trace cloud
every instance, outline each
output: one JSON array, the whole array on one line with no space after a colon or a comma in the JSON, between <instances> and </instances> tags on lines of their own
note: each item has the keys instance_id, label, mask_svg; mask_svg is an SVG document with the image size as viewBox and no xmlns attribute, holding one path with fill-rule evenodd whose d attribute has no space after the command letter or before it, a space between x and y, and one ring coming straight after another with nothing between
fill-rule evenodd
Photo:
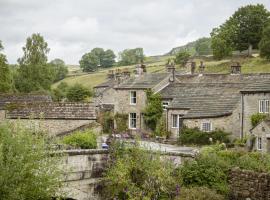
<instances>
[{"instance_id":1,"label":"cloud","mask_svg":"<svg viewBox=\"0 0 270 200\"><path fill-rule=\"evenodd\" d=\"M201 0L135 0L93 0L89 1L81 0L49 0L45 1L39 0L0 0L0 39L3 42L8 59L10 63L15 63L18 58L22 55L22 47L25 43L26 38L33 33L41 33L48 43L51 50L49 56L50 59L58 57L65 60L66 63L77 64L83 54L95 47L102 47L106 49L110 48L117 53L122 50L128 48L143 47L147 55L152 55L163 54L169 51L173 47L184 44L203 36L208 36L212 29L222 23L239 7L247 4L256 3L263 3L270 9L269 0L209 0L205 1Z\"/></svg>"}]
</instances>

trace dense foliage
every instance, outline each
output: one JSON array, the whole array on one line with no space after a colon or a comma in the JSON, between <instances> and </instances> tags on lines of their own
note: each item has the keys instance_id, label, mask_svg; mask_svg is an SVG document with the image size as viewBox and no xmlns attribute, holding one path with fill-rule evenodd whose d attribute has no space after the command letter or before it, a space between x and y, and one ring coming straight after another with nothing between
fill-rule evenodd
<instances>
[{"instance_id":1,"label":"dense foliage","mask_svg":"<svg viewBox=\"0 0 270 200\"><path fill-rule=\"evenodd\" d=\"M200 155L195 158L195 160L186 162L179 170L182 186L189 187L200 186L205 186L215 190L222 194L228 194L228 171L234 167L238 167L241 169L252 170L260 172L270 172L270 156L266 154L262 154L261 152L255 153L242 152L225 150L223 145L216 145L212 147L206 147L202 149Z\"/></svg>"},{"instance_id":2,"label":"dense foliage","mask_svg":"<svg viewBox=\"0 0 270 200\"><path fill-rule=\"evenodd\" d=\"M155 136L166 136L164 137L169 138L171 134L167 129L166 124L166 117L163 115L158 121L155 132L154 133Z\"/></svg>"},{"instance_id":3,"label":"dense foliage","mask_svg":"<svg viewBox=\"0 0 270 200\"><path fill-rule=\"evenodd\" d=\"M237 50L241 51L249 49L247 50L250 56L252 48L258 48L258 45L262 37L263 30L269 20L270 13L261 3L256 5L249 5L241 7L223 24L218 28L213 29L211 34L212 40L212 45L214 57L218 59L224 58L224 57L232 54L232 50Z\"/></svg>"},{"instance_id":4,"label":"dense foliage","mask_svg":"<svg viewBox=\"0 0 270 200\"><path fill-rule=\"evenodd\" d=\"M64 100L66 97L69 86L68 85L66 82L60 82L58 86L57 84L57 87L52 90L52 96L54 101L59 101L59 102Z\"/></svg>"},{"instance_id":5,"label":"dense foliage","mask_svg":"<svg viewBox=\"0 0 270 200\"><path fill-rule=\"evenodd\" d=\"M114 118L116 125L116 131L122 133L120 132L124 132L128 130L128 114L120 113L116 113L114 117Z\"/></svg>"},{"instance_id":6,"label":"dense foliage","mask_svg":"<svg viewBox=\"0 0 270 200\"><path fill-rule=\"evenodd\" d=\"M251 117L251 121L252 127L254 127L258 124L265 119L266 119L267 115L266 114L258 113L257 114L253 114Z\"/></svg>"},{"instance_id":7,"label":"dense foliage","mask_svg":"<svg viewBox=\"0 0 270 200\"><path fill-rule=\"evenodd\" d=\"M182 187L181 190L179 197L177 200L225 200L225 198L224 196L219 194L214 190L212 190L206 187L194 187L188 188Z\"/></svg>"},{"instance_id":8,"label":"dense foliage","mask_svg":"<svg viewBox=\"0 0 270 200\"><path fill-rule=\"evenodd\" d=\"M129 199L136 200L150 200L173 199L177 194L179 187L176 176L174 176L174 169L170 162L165 162L161 160L159 154L152 154L146 151L141 149L136 145L132 147L128 148L121 144L117 143L113 145L112 156L113 160L108 169L105 176L105 185L103 193L106 196L102 199L114 199L125 200Z\"/></svg>"},{"instance_id":9,"label":"dense foliage","mask_svg":"<svg viewBox=\"0 0 270 200\"><path fill-rule=\"evenodd\" d=\"M68 70L67 66L66 66L64 61L60 59L55 59L50 62L50 64L51 64L54 71L54 76L55 74L54 81L55 82L59 81L65 78L68 72Z\"/></svg>"},{"instance_id":10,"label":"dense foliage","mask_svg":"<svg viewBox=\"0 0 270 200\"><path fill-rule=\"evenodd\" d=\"M17 75L15 78L15 86L20 92L24 92L28 93L32 91L45 90L50 90L51 85L55 78L53 67L47 63L47 55L49 51L48 45L40 34L33 34L32 36L27 38L25 47L22 48L24 53L22 57L18 59L19 67Z\"/></svg>"},{"instance_id":11,"label":"dense foliage","mask_svg":"<svg viewBox=\"0 0 270 200\"><path fill-rule=\"evenodd\" d=\"M69 145L76 148L87 149L93 149L97 148L97 139L96 134L95 134L90 130L86 130L84 131L80 131L64 137L63 139L63 143L67 145Z\"/></svg>"},{"instance_id":12,"label":"dense foliage","mask_svg":"<svg viewBox=\"0 0 270 200\"><path fill-rule=\"evenodd\" d=\"M213 143L220 142L225 143L229 143L230 141L229 136L230 134L225 132L221 130L217 130L209 132L204 132L202 131L198 128L190 128L184 127L181 132L179 136L179 142L182 144L188 144L203 145L207 145Z\"/></svg>"},{"instance_id":13,"label":"dense foliage","mask_svg":"<svg viewBox=\"0 0 270 200\"><path fill-rule=\"evenodd\" d=\"M2 124L0 127L0 199L16 200L27 199L40 199L49 200L57 195L60 184L60 172L57 166L59 164L57 156L51 156L50 151L51 149L48 143L42 134L38 133L32 134L34 133L21 127L20 124Z\"/></svg>"},{"instance_id":14,"label":"dense foliage","mask_svg":"<svg viewBox=\"0 0 270 200\"><path fill-rule=\"evenodd\" d=\"M269 49L270 45L270 23L268 23L268 25L264 28L261 41L260 40L259 46L260 52L260 56L269 60L270 60L270 47Z\"/></svg>"},{"instance_id":15,"label":"dense foliage","mask_svg":"<svg viewBox=\"0 0 270 200\"><path fill-rule=\"evenodd\" d=\"M80 67L84 70L82 71L90 72L95 71L99 68L103 68L112 67L115 62L115 57L116 57L113 51L109 49L105 51L103 48L95 48L91 50L91 52L84 54L79 62L80 63Z\"/></svg>"},{"instance_id":16,"label":"dense foliage","mask_svg":"<svg viewBox=\"0 0 270 200\"><path fill-rule=\"evenodd\" d=\"M175 59L174 60L176 64L181 64L179 65L185 66L188 61L190 57L190 54L188 52L184 51L182 51L178 52L175 56Z\"/></svg>"},{"instance_id":17,"label":"dense foliage","mask_svg":"<svg viewBox=\"0 0 270 200\"><path fill-rule=\"evenodd\" d=\"M159 121L162 116L163 110L161 98L160 94L156 93L155 95L151 90L147 90L146 92L147 98L147 102L145 110L143 112L144 116L144 120L147 126L153 131L155 131L157 126L158 121Z\"/></svg>"},{"instance_id":18,"label":"dense foliage","mask_svg":"<svg viewBox=\"0 0 270 200\"><path fill-rule=\"evenodd\" d=\"M211 55L212 53L211 42L211 38L208 38L204 37L199 39L198 39L195 44L195 48L197 56L198 55Z\"/></svg>"},{"instance_id":19,"label":"dense foliage","mask_svg":"<svg viewBox=\"0 0 270 200\"><path fill-rule=\"evenodd\" d=\"M105 112L100 112L98 118L98 122L101 124L102 128L102 132L107 134L108 133L112 133L112 131L114 127L114 119L113 114L109 111L103 111Z\"/></svg>"},{"instance_id":20,"label":"dense foliage","mask_svg":"<svg viewBox=\"0 0 270 200\"><path fill-rule=\"evenodd\" d=\"M92 96L92 92L88 89L82 85L78 83L75 84L75 85L68 87L66 94L66 97L69 101L74 102L78 102L86 100L86 98L87 98Z\"/></svg>"},{"instance_id":21,"label":"dense foliage","mask_svg":"<svg viewBox=\"0 0 270 200\"><path fill-rule=\"evenodd\" d=\"M119 53L119 65L126 65L137 64L143 61L145 56L144 55L143 48L137 48L133 49L126 49Z\"/></svg>"},{"instance_id":22,"label":"dense foliage","mask_svg":"<svg viewBox=\"0 0 270 200\"><path fill-rule=\"evenodd\" d=\"M1 42L0 40L0 93L10 92L12 90L13 86L13 81L11 72L9 68L9 66L7 62L6 56L3 54L1 52L3 49L3 47Z\"/></svg>"}]
</instances>

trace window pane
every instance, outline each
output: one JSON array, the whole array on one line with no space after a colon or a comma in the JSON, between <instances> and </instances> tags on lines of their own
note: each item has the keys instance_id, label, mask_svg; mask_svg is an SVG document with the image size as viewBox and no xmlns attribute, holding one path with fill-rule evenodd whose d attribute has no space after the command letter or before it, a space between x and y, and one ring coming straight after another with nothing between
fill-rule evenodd
<instances>
[{"instance_id":1,"label":"window pane","mask_svg":"<svg viewBox=\"0 0 270 200\"><path fill-rule=\"evenodd\" d=\"M269 100L265 100L265 113L269 113Z\"/></svg>"},{"instance_id":2,"label":"window pane","mask_svg":"<svg viewBox=\"0 0 270 200\"><path fill-rule=\"evenodd\" d=\"M136 91L131 91L130 94L130 103L132 104L136 104Z\"/></svg>"},{"instance_id":3,"label":"window pane","mask_svg":"<svg viewBox=\"0 0 270 200\"><path fill-rule=\"evenodd\" d=\"M130 117L129 121L130 119L129 125L130 123L130 128L136 128L136 122L137 118L136 117L136 113L130 113Z\"/></svg>"},{"instance_id":4,"label":"window pane","mask_svg":"<svg viewBox=\"0 0 270 200\"><path fill-rule=\"evenodd\" d=\"M172 127L174 128L178 128L178 115L173 114L172 117Z\"/></svg>"}]
</instances>

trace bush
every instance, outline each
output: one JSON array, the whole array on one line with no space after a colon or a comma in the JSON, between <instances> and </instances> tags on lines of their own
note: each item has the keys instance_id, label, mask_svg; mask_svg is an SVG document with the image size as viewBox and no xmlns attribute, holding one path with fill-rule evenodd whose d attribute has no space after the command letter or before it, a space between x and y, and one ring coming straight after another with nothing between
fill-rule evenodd
<instances>
[{"instance_id":1,"label":"bush","mask_svg":"<svg viewBox=\"0 0 270 200\"><path fill-rule=\"evenodd\" d=\"M123 132L128 130L128 114L126 114L116 113L114 117L116 124L116 128L118 132Z\"/></svg>"},{"instance_id":2,"label":"bush","mask_svg":"<svg viewBox=\"0 0 270 200\"><path fill-rule=\"evenodd\" d=\"M68 86L66 82L61 82L56 88L52 90L52 94L54 102L55 101L61 101L66 98L67 91L69 87Z\"/></svg>"},{"instance_id":3,"label":"bush","mask_svg":"<svg viewBox=\"0 0 270 200\"><path fill-rule=\"evenodd\" d=\"M266 114L256 113L258 114L253 114L251 117L251 123L254 128L257 124L258 124L265 119L266 119L267 115Z\"/></svg>"},{"instance_id":4,"label":"bush","mask_svg":"<svg viewBox=\"0 0 270 200\"><path fill-rule=\"evenodd\" d=\"M188 52L184 51L179 51L176 55L174 60L176 64L181 64L182 66L186 66L185 65L188 61L190 57L190 54Z\"/></svg>"},{"instance_id":5,"label":"bush","mask_svg":"<svg viewBox=\"0 0 270 200\"><path fill-rule=\"evenodd\" d=\"M188 144L203 145L207 145L211 144L210 138L212 138L212 142L216 142L229 143L230 141L229 136L230 134L225 132L221 130L217 130L210 132L204 132L200 130L198 129L200 128L188 128L184 127L179 137L179 142L182 144Z\"/></svg>"},{"instance_id":6,"label":"bush","mask_svg":"<svg viewBox=\"0 0 270 200\"><path fill-rule=\"evenodd\" d=\"M91 91L89 90L85 87L80 84L79 85L78 83L68 88L66 96L69 101L73 102L77 102L84 101L87 97L91 97L92 95Z\"/></svg>"},{"instance_id":7,"label":"bush","mask_svg":"<svg viewBox=\"0 0 270 200\"><path fill-rule=\"evenodd\" d=\"M92 131L88 130L87 131L81 132L77 132L73 134L66 136L63 138L63 142L64 144L72 146L77 148L86 149L93 149L97 148L97 140L96 136Z\"/></svg>"},{"instance_id":8,"label":"bush","mask_svg":"<svg viewBox=\"0 0 270 200\"><path fill-rule=\"evenodd\" d=\"M167 199L173 199L176 195L178 186L177 179L174 173L174 169L170 162L163 162L158 154L152 154L144 150L140 149L138 145L133 146L129 148L117 143L112 146L113 151L111 155L114 161L110 164L105 176L105 184L103 194L110 199L117 199L122 200L131 199L136 200Z\"/></svg>"},{"instance_id":9,"label":"bush","mask_svg":"<svg viewBox=\"0 0 270 200\"><path fill-rule=\"evenodd\" d=\"M225 197L217 193L217 192L206 187L197 187L187 188L183 187L185 188L181 188L180 194L178 199L177 197L177 200L225 200Z\"/></svg>"},{"instance_id":10,"label":"bush","mask_svg":"<svg viewBox=\"0 0 270 200\"><path fill-rule=\"evenodd\" d=\"M166 119L164 115L163 115L158 122L157 125L155 132L155 136L166 136L166 138L169 138L170 134L170 133L171 132L167 131L166 124Z\"/></svg>"},{"instance_id":11,"label":"bush","mask_svg":"<svg viewBox=\"0 0 270 200\"><path fill-rule=\"evenodd\" d=\"M61 186L60 177L61 179L61 172L58 167L60 163L60 160L58 156L51 156L52 147L48 142L47 138L45 138L43 134L36 132L34 135L32 130L23 128L19 123L14 124L1 124L0 127L0 199L12 200L25 199L38 199L49 200L53 197L55 197L60 193L59 189Z\"/></svg>"},{"instance_id":12,"label":"bush","mask_svg":"<svg viewBox=\"0 0 270 200\"><path fill-rule=\"evenodd\" d=\"M101 112L98 118L98 122L101 124L102 128L102 132L105 133L112 133L112 131L114 127L114 121L113 116L111 112L107 111L108 112Z\"/></svg>"}]
</instances>

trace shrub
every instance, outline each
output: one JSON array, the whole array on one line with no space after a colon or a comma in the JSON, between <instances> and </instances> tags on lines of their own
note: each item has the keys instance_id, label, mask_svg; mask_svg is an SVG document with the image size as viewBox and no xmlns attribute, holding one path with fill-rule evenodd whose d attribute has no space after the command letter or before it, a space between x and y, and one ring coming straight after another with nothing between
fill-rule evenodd
<instances>
[{"instance_id":1,"label":"shrub","mask_svg":"<svg viewBox=\"0 0 270 200\"><path fill-rule=\"evenodd\" d=\"M251 117L251 123L253 127L254 127L258 124L265 119L266 119L267 115L259 113L255 114L254 113Z\"/></svg>"},{"instance_id":2,"label":"shrub","mask_svg":"<svg viewBox=\"0 0 270 200\"><path fill-rule=\"evenodd\" d=\"M181 188L179 198L176 199L179 200L225 200L225 197L217 193L217 192L206 187L197 187L187 188L183 187L185 188Z\"/></svg>"},{"instance_id":3,"label":"shrub","mask_svg":"<svg viewBox=\"0 0 270 200\"><path fill-rule=\"evenodd\" d=\"M137 145L127 148L124 146L116 143L112 147L113 151L111 155L112 155L113 161L109 167L106 173L105 178L105 184L103 194L111 199L117 199L121 200L130 199L138 200L145 199L143 200L160 199L173 199L176 195L178 185L176 176L174 174L174 169L170 162L163 162L158 154L151 154L151 153L141 149Z\"/></svg>"},{"instance_id":4,"label":"shrub","mask_svg":"<svg viewBox=\"0 0 270 200\"><path fill-rule=\"evenodd\" d=\"M116 113L114 117L116 124L116 128L118 132L123 132L128 130L128 114L126 114Z\"/></svg>"},{"instance_id":5,"label":"shrub","mask_svg":"<svg viewBox=\"0 0 270 200\"><path fill-rule=\"evenodd\" d=\"M184 51L179 51L176 55L174 60L176 64L181 64L182 66L186 66L185 65L189 59L190 58L190 54L188 52Z\"/></svg>"},{"instance_id":6,"label":"shrub","mask_svg":"<svg viewBox=\"0 0 270 200\"><path fill-rule=\"evenodd\" d=\"M211 144L210 138L212 138L212 142L216 142L229 143L230 141L229 136L230 134L225 132L221 130L217 130L210 132L204 132L200 130L198 129L200 128L188 128L184 127L179 137L179 142L182 144L189 144L202 145L206 145Z\"/></svg>"},{"instance_id":7,"label":"shrub","mask_svg":"<svg viewBox=\"0 0 270 200\"><path fill-rule=\"evenodd\" d=\"M15 124L1 124L0 127L0 199L12 200L25 199L39 199L48 200L60 193L59 189L61 186L60 177L61 179L61 172L58 167L60 162L59 156L51 156L51 146L48 142L47 138L45 138L43 134L36 132L34 135L32 130L23 128L19 123Z\"/></svg>"},{"instance_id":8,"label":"shrub","mask_svg":"<svg viewBox=\"0 0 270 200\"><path fill-rule=\"evenodd\" d=\"M111 112L107 111L108 112L101 112L99 116L98 121L101 124L102 128L102 132L105 133L111 133L113 129L114 125L114 123L113 116Z\"/></svg>"},{"instance_id":9,"label":"shrub","mask_svg":"<svg viewBox=\"0 0 270 200\"><path fill-rule=\"evenodd\" d=\"M68 88L69 88L67 83L65 82L61 82L56 88L52 90L53 97L54 101L61 101L66 98L66 96Z\"/></svg>"},{"instance_id":10,"label":"shrub","mask_svg":"<svg viewBox=\"0 0 270 200\"><path fill-rule=\"evenodd\" d=\"M77 148L86 149L93 149L97 148L97 140L96 136L92 131L88 130L87 131L81 132L77 132L73 134L66 136L63 138L63 142L64 144L72 146Z\"/></svg>"},{"instance_id":11,"label":"shrub","mask_svg":"<svg viewBox=\"0 0 270 200\"><path fill-rule=\"evenodd\" d=\"M90 90L89 90L85 87L80 84L79 85L78 83L68 88L66 96L69 101L74 102L78 102L83 101L88 97L92 96L92 94Z\"/></svg>"},{"instance_id":12,"label":"shrub","mask_svg":"<svg viewBox=\"0 0 270 200\"><path fill-rule=\"evenodd\" d=\"M154 135L155 133L155 136L166 136L166 138L169 138L170 134L170 133L171 132L167 131L166 124L166 117L163 115L158 122L157 125Z\"/></svg>"}]
</instances>

